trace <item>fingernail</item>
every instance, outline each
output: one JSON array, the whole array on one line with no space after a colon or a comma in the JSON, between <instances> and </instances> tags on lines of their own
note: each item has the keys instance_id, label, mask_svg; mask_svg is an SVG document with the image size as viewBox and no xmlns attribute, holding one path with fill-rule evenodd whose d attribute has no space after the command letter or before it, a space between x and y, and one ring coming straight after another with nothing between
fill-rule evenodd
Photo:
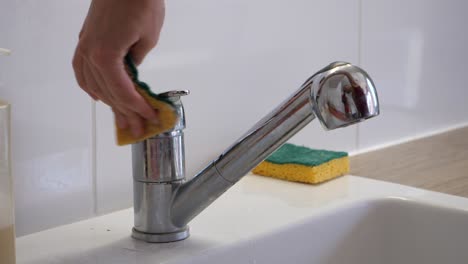
<instances>
[{"instance_id":1,"label":"fingernail","mask_svg":"<svg viewBox=\"0 0 468 264\"><path fill-rule=\"evenodd\" d=\"M134 128L136 127L132 128L132 133L134 137L138 137L142 136L142 135L144 131L142 129L138 128Z\"/></svg>"},{"instance_id":2,"label":"fingernail","mask_svg":"<svg viewBox=\"0 0 468 264\"><path fill-rule=\"evenodd\" d=\"M150 120L150 123L154 125L159 125L160 123L159 119L157 118L155 119Z\"/></svg>"},{"instance_id":3,"label":"fingernail","mask_svg":"<svg viewBox=\"0 0 468 264\"><path fill-rule=\"evenodd\" d=\"M153 113L154 113L153 117L149 120L151 124L152 123L154 125L159 125L160 123L159 115L159 111L155 109Z\"/></svg>"}]
</instances>

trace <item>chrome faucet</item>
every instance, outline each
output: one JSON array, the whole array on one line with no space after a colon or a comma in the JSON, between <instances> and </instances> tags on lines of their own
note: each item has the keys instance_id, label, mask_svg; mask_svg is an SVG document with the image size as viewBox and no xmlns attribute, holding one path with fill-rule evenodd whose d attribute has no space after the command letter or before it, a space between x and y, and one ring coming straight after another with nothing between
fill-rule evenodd
<instances>
[{"instance_id":1,"label":"chrome faucet","mask_svg":"<svg viewBox=\"0 0 468 264\"><path fill-rule=\"evenodd\" d=\"M184 109L179 97L188 94L188 91L173 91L162 94L175 104L179 117L179 121L173 130L132 145L134 188L134 217L135 225L132 232L134 238L150 242L170 242L184 239L189 236L188 223L235 183L316 117L320 120L325 129L329 130L350 125L378 115L379 111L378 97L372 81L366 72L356 66L343 62L334 62L312 76L291 96L257 123L236 142L209 165L189 181L185 181L184 146L183 130L185 126Z\"/></svg>"}]
</instances>

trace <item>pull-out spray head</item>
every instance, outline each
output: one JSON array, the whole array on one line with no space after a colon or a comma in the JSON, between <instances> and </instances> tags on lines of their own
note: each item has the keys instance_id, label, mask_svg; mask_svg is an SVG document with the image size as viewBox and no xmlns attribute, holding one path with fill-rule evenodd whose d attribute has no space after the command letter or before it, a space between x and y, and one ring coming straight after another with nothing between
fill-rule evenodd
<instances>
[{"instance_id":1,"label":"pull-out spray head","mask_svg":"<svg viewBox=\"0 0 468 264\"><path fill-rule=\"evenodd\" d=\"M329 130L350 125L375 116L379 115L379 104L376 90L371 79L365 71L358 67L345 62L334 62L318 72L306 81L303 87L311 87L311 97L315 114L326 129Z\"/></svg>"}]
</instances>

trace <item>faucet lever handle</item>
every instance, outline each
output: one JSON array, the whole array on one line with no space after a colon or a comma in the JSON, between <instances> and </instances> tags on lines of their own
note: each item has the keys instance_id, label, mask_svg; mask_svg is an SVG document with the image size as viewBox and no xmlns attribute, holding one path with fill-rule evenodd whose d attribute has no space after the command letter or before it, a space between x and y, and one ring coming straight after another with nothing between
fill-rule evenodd
<instances>
[{"instance_id":1,"label":"faucet lever handle","mask_svg":"<svg viewBox=\"0 0 468 264\"><path fill-rule=\"evenodd\" d=\"M190 91L188 90L174 90L165 92L159 94L159 96L164 97L169 99L173 99L177 100L178 99L182 96L185 96L190 94Z\"/></svg>"},{"instance_id":2,"label":"faucet lever handle","mask_svg":"<svg viewBox=\"0 0 468 264\"><path fill-rule=\"evenodd\" d=\"M176 125L175 124L174 130L180 130L184 128L185 128L185 115L183 105L181 100L180 99L181 96L185 96L190 94L190 90L173 90L169 91L158 94L159 96L168 100L172 103L179 118L179 120Z\"/></svg>"}]
</instances>

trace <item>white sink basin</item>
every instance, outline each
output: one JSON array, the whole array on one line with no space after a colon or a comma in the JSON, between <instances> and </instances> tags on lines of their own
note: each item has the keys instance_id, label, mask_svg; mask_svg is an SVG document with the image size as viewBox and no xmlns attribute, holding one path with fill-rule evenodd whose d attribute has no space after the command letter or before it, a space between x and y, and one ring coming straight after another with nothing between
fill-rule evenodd
<instances>
[{"instance_id":1,"label":"white sink basin","mask_svg":"<svg viewBox=\"0 0 468 264\"><path fill-rule=\"evenodd\" d=\"M356 202L324 214L306 220L302 222L273 233L216 250L212 252L180 263L222 263L226 264L251 263L261 264L286 263L302 264L321 263L365 264L370 263L389 264L406 263L419 264L468 263L468 212L397 198L387 198Z\"/></svg>"},{"instance_id":2,"label":"white sink basin","mask_svg":"<svg viewBox=\"0 0 468 264\"><path fill-rule=\"evenodd\" d=\"M248 176L228 191L190 223L191 237L183 241L165 244L149 244L130 238L130 230L133 225L133 210L129 209L22 237L17 240L17 264L189 264L233 263L270 264L323 264L464 264L468 263L468 199L409 187L351 176L347 176L316 186L286 182L258 176Z\"/></svg>"}]
</instances>

